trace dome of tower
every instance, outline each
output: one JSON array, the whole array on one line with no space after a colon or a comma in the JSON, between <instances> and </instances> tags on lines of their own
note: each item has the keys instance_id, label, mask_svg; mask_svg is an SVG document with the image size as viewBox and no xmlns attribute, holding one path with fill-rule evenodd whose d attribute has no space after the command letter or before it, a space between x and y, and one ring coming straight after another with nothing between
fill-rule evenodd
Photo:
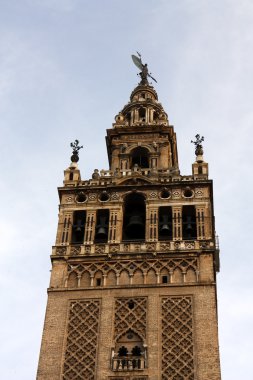
<instances>
[{"instance_id":1,"label":"dome of tower","mask_svg":"<svg viewBox=\"0 0 253 380\"><path fill-rule=\"evenodd\" d=\"M156 91L152 86L143 84L139 84L132 92L130 96L130 100L128 104L124 106L122 110L115 118L116 124L115 122L114 127L122 125L123 126L153 125L169 125L168 117L161 104L158 100L158 96Z\"/></svg>"}]
</instances>

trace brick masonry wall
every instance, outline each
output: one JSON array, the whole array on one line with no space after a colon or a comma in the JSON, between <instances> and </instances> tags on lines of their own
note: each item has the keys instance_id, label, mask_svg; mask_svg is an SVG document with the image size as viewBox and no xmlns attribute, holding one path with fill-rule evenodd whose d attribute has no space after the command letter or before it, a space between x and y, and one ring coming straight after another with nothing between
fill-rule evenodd
<instances>
[{"instance_id":1,"label":"brick masonry wall","mask_svg":"<svg viewBox=\"0 0 253 380\"><path fill-rule=\"evenodd\" d=\"M102 305L99 330L98 351L96 380L105 380L114 375L110 369L111 349L114 345L113 339L114 317L114 305L116 297L138 297L142 296L148 298L147 325L148 367L140 374L149 376L149 380L161 380L161 296L193 295L194 352L195 368L195 380L220 380L218 344L215 293L215 285L179 286L164 286L160 285L157 287L143 287L133 286L126 288L105 289L99 288L80 290L61 290L49 292L48 302L38 371L37 380L60 380L64 357L64 347L66 338L67 320L69 301L78 299L91 298L102 299Z\"/></svg>"}]
</instances>

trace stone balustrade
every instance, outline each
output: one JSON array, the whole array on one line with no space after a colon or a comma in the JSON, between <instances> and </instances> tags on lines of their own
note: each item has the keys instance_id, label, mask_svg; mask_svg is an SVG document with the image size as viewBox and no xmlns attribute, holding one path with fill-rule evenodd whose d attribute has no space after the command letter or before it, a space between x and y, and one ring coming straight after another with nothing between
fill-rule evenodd
<instances>
[{"instance_id":1,"label":"stone balustrade","mask_svg":"<svg viewBox=\"0 0 253 380\"><path fill-rule=\"evenodd\" d=\"M115 371L129 371L144 370L146 366L145 360L144 356L134 356L130 355L128 356L121 356L123 357L116 356L112 358L112 370Z\"/></svg>"},{"instance_id":2,"label":"stone balustrade","mask_svg":"<svg viewBox=\"0 0 253 380\"><path fill-rule=\"evenodd\" d=\"M111 257L115 254L128 254L140 252L141 253L152 253L155 257L158 253L175 252L182 251L180 252L189 251L204 250L213 249L215 245L214 241L210 240L187 240L183 241L170 241L148 242L131 242L99 244L67 245L62 244L53 247L52 255L71 256L94 255L106 255Z\"/></svg>"}]
</instances>

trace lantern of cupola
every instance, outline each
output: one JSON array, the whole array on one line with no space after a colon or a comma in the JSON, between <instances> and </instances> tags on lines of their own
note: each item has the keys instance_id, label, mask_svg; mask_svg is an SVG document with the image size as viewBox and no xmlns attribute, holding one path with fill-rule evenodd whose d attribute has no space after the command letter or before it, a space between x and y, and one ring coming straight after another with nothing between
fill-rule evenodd
<instances>
[{"instance_id":1,"label":"lantern of cupola","mask_svg":"<svg viewBox=\"0 0 253 380\"><path fill-rule=\"evenodd\" d=\"M167 114L164 110L162 104L158 101L158 97L154 88L148 84L139 84L132 92L130 96L130 100L116 116L112 129L107 130L107 135L106 139L110 169L117 172L136 169L138 167L142 169L148 169L147 173L159 175L159 172L170 171L178 172L178 163L176 137L173 126L170 125Z\"/></svg>"}]
</instances>

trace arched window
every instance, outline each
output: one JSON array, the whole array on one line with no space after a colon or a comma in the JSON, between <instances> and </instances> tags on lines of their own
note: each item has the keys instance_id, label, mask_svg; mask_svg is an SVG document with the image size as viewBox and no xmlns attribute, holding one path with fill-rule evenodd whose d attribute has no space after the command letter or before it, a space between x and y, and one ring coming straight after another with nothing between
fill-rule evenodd
<instances>
[{"instance_id":1,"label":"arched window","mask_svg":"<svg viewBox=\"0 0 253 380\"><path fill-rule=\"evenodd\" d=\"M118 356L122 357L123 356L127 356L128 352L128 350L125 346L121 346L118 351Z\"/></svg>"},{"instance_id":2,"label":"arched window","mask_svg":"<svg viewBox=\"0 0 253 380\"><path fill-rule=\"evenodd\" d=\"M133 351L131 351L133 356L141 356L141 347L139 346L134 346L132 350Z\"/></svg>"},{"instance_id":3,"label":"arched window","mask_svg":"<svg viewBox=\"0 0 253 380\"><path fill-rule=\"evenodd\" d=\"M145 122L146 120L146 109L142 107L139 109L139 119L141 122Z\"/></svg>"},{"instance_id":4,"label":"arched window","mask_svg":"<svg viewBox=\"0 0 253 380\"><path fill-rule=\"evenodd\" d=\"M142 194L132 193L125 198L124 210L123 227L123 240L145 240L145 233L146 211L145 199Z\"/></svg>"},{"instance_id":5,"label":"arched window","mask_svg":"<svg viewBox=\"0 0 253 380\"><path fill-rule=\"evenodd\" d=\"M127 121L130 126L131 118L131 114L129 111L125 116L125 118Z\"/></svg>"},{"instance_id":6,"label":"arched window","mask_svg":"<svg viewBox=\"0 0 253 380\"><path fill-rule=\"evenodd\" d=\"M135 165L137 165L141 168L149 168L149 158L148 153L149 153L147 149L142 147L136 147L132 152L132 160L131 165L132 169Z\"/></svg>"},{"instance_id":7,"label":"arched window","mask_svg":"<svg viewBox=\"0 0 253 380\"><path fill-rule=\"evenodd\" d=\"M115 350L115 355L113 358L113 369L118 371L125 370L144 369L146 365L145 362L145 351L142 340L139 335L134 332L133 330L129 329L125 334L120 337L116 343Z\"/></svg>"}]
</instances>

